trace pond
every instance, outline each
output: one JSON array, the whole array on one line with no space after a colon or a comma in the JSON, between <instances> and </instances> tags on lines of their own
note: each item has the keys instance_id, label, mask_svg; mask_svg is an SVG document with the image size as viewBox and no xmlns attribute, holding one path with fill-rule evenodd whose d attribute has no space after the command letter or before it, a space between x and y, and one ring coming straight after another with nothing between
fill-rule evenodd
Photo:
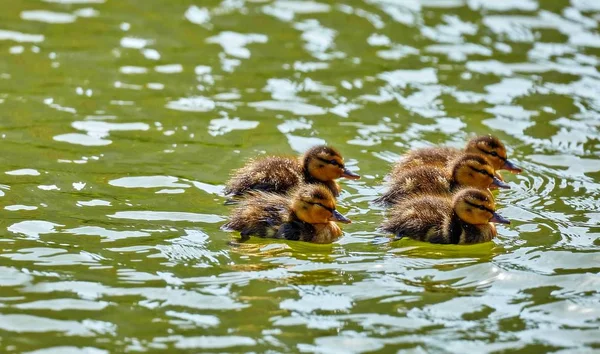
<instances>
[{"instance_id":1,"label":"pond","mask_svg":"<svg viewBox=\"0 0 600 354\"><path fill-rule=\"evenodd\" d=\"M600 2L592 0L426 0L302 1L226 0L218 1L14 0L3 3L0 28L0 143L3 150L0 185L1 241L0 351L8 353L247 352L365 353L370 352L428 353L501 352L592 352L600 349L600 182L600 33ZM511 188L495 194L500 213L513 221L498 228L499 237L492 242L472 246L434 245L405 239L397 242L374 242L386 211L369 203L384 191L383 180L392 163L411 148L435 145L462 146L474 134L495 134L507 145L510 158L526 170L520 175L504 175ZM229 212L221 192L231 171L259 154L297 154L320 142L331 144L342 152L350 169L364 176L358 181L343 181L338 209L353 220L340 240L328 246L254 238L236 247L230 245L239 235L219 231Z\"/></svg>"}]
</instances>

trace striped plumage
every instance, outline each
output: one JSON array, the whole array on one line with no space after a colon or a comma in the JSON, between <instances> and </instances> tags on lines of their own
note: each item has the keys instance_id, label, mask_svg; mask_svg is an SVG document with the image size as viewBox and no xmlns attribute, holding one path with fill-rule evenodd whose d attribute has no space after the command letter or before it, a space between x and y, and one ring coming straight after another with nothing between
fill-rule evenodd
<instances>
[{"instance_id":1,"label":"striped plumage","mask_svg":"<svg viewBox=\"0 0 600 354\"><path fill-rule=\"evenodd\" d=\"M507 152L505 146L497 137L490 135L485 135L481 136L477 136L469 140L467 144L463 150L447 147L430 147L411 150L402 156L401 160L394 164L391 174L393 175L411 168L419 167L425 165L430 165L443 168L447 166L454 160L462 154L467 153L471 153L478 154L486 158L492 166L494 170L508 170L514 173L520 173L522 170L507 159Z\"/></svg>"},{"instance_id":2,"label":"striped plumage","mask_svg":"<svg viewBox=\"0 0 600 354\"><path fill-rule=\"evenodd\" d=\"M407 237L426 242L442 244L470 244L491 241L496 235L495 226L490 222L509 223L509 221L496 213L494 199L488 191L471 188L467 188L457 192L453 198L446 196L421 196L409 198L396 205L390 210L388 218L379 228L383 231L393 234L398 238Z\"/></svg>"},{"instance_id":3,"label":"striped plumage","mask_svg":"<svg viewBox=\"0 0 600 354\"><path fill-rule=\"evenodd\" d=\"M416 196L431 195L449 196L458 189L465 187L472 187L486 189L493 185L505 188L511 188L494 176L494 171L488 160L477 154L467 154L461 153L456 160L452 161L449 168L444 169L433 166L424 166L398 171L390 175L387 191L373 202L379 204L389 206L399 203L408 198Z\"/></svg>"},{"instance_id":4,"label":"striped plumage","mask_svg":"<svg viewBox=\"0 0 600 354\"><path fill-rule=\"evenodd\" d=\"M348 219L335 210L336 205L335 198L328 188L317 184L305 184L299 186L286 196L262 192L252 192L232 211L229 221L221 228L226 231L239 231L243 241L253 236L303 241L317 243L331 243L341 236L342 232L335 222L349 223Z\"/></svg>"},{"instance_id":5,"label":"striped plumage","mask_svg":"<svg viewBox=\"0 0 600 354\"><path fill-rule=\"evenodd\" d=\"M326 186L336 197L340 192L340 188L334 179L341 178L357 179L361 177L345 168L343 157L337 150L330 146L320 145L310 149L299 158L278 156L272 156L250 160L246 165L239 169L234 171L231 178L227 183L224 193L231 197L241 197L251 191L260 191L278 194L284 194L301 183L320 184Z\"/></svg>"}]
</instances>

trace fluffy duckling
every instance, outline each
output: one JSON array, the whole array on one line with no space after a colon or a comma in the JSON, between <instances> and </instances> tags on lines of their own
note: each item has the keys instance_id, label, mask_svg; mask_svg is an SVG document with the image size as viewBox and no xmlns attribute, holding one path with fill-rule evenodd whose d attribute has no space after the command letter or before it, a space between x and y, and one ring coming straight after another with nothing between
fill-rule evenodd
<instances>
[{"instance_id":1,"label":"fluffy duckling","mask_svg":"<svg viewBox=\"0 0 600 354\"><path fill-rule=\"evenodd\" d=\"M494 169L487 159L478 154L461 154L456 160L452 161L449 169L441 169L435 166L425 166L403 170L390 175L389 188L382 196L376 199L374 203L389 206L398 203L410 197L421 195L449 195L464 187L473 187L481 189L486 189L492 186L509 189L511 187L499 179L494 174Z\"/></svg>"},{"instance_id":2,"label":"fluffy duckling","mask_svg":"<svg viewBox=\"0 0 600 354\"><path fill-rule=\"evenodd\" d=\"M343 158L337 150L328 146L320 145L311 148L299 158L272 156L253 160L243 167L234 172L225 189L225 194L234 197L239 197L251 191L260 191L283 194L302 183L319 184L325 185L337 198L340 192L340 187L334 180L339 178L360 179L359 175L350 171L345 167Z\"/></svg>"},{"instance_id":3,"label":"fluffy duckling","mask_svg":"<svg viewBox=\"0 0 600 354\"><path fill-rule=\"evenodd\" d=\"M399 162L395 164L392 170L392 175L409 168L413 168L425 165L434 165L440 167L448 166L449 163L463 153L470 153L479 154L488 159L494 170L507 170L514 173L519 173L523 170L507 159L507 154L505 146L496 136L489 135L475 137L469 140L464 150L447 147L434 147L417 149L407 152Z\"/></svg>"},{"instance_id":4,"label":"fluffy duckling","mask_svg":"<svg viewBox=\"0 0 600 354\"><path fill-rule=\"evenodd\" d=\"M222 226L223 231L239 231L243 242L252 235L262 237L304 241L323 244L332 242L341 236L342 231L335 222L348 223L352 222L337 211L335 197L328 188L319 184L303 184L294 190L287 196L262 192L251 192L248 198L244 199L232 212L229 222Z\"/></svg>"},{"instance_id":5,"label":"fluffy duckling","mask_svg":"<svg viewBox=\"0 0 600 354\"><path fill-rule=\"evenodd\" d=\"M441 244L470 244L491 241L497 234L494 223L510 224L509 220L495 212L495 202L489 191L471 188L466 188L457 193L453 198L437 196L426 196L408 199L394 207L390 212L389 217L381 227L382 231L388 232L396 235L396 239L406 236L417 240Z\"/></svg>"}]
</instances>

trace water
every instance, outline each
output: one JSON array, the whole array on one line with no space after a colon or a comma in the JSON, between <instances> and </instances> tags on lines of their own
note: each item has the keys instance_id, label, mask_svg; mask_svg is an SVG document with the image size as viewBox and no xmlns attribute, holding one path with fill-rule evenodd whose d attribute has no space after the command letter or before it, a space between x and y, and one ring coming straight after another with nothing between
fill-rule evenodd
<instances>
[{"instance_id":1,"label":"water","mask_svg":"<svg viewBox=\"0 0 600 354\"><path fill-rule=\"evenodd\" d=\"M584 353L600 350L600 264L600 157L599 2L590 0L535 1L450 0L280 1L241 0L207 1L13 0L3 4L0 29L0 143L3 149L0 188L2 231L0 261L0 351L10 353L226 352L280 352L349 353L354 352L449 353L506 351ZM404 240L391 244L373 243L385 210L370 207L392 162L409 148L440 144L462 147L470 134L494 133L508 145L511 159L527 169L523 175L505 177L513 188L496 196L502 214L514 220L493 243L470 246L439 246ZM218 231L228 212L220 193L231 169L241 166L247 158L265 153L297 154L311 145L325 141L339 148L362 180L345 182L339 208L355 221L344 227L344 238L329 246L255 239L237 248L227 244L237 236Z\"/></svg>"}]
</instances>

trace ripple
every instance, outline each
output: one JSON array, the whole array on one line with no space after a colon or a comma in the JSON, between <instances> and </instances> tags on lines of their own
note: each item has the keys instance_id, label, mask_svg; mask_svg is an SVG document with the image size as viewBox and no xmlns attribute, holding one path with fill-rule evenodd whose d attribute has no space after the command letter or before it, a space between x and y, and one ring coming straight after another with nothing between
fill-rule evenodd
<instances>
[{"instance_id":1,"label":"ripple","mask_svg":"<svg viewBox=\"0 0 600 354\"><path fill-rule=\"evenodd\" d=\"M318 106L300 102L290 101L262 101L258 102L253 102L248 104L249 106L261 109L265 109L279 111L285 111L290 112L296 115L322 115L326 113L326 110Z\"/></svg>"},{"instance_id":2,"label":"ripple","mask_svg":"<svg viewBox=\"0 0 600 354\"><path fill-rule=\"evenodd\" d=\"M157 66L154 68L156 72L168 74L179 73L183 72L183 66L180 64L164 64L166 65L161 65Z\"/></svg>"},{"instance_id":3,"label":"ripple","mask_svg":"<svg viewBox=\"0 0 600 354\"><path fill-rule=\"evenodd\" d=\"M105 309L109 304L108 302L100 301L93 301L77 299L53 299L49 300L42 300L25 303L21 303L14 306L16 308L25 309L49 310L54 311L74 310L93 311L97 311Z\"/></svg>"},{"instance_id":4,"label":"ripple","mask_svg":"<svg viewBox=\"0 0 600 354\"><path fill-rule=\"evenodd\" d=\"M109 351L92 347L85 347L63 346L59 346L55 347L47 348L35 350L33 351L23 352L23 354L109 354ZM43 1L49 1L45 0Z\"/></svg>"},{"instance_id":5,"label":"ripple","mask_svg":"<svg viewBox=\"0 0 600 354\"><path fill-rule=\"evenodd\" d=\"M72 4L101 4L105 2L107 0L41 0L48 3Z\"/></svg>"},{"instance_id":6,"label":"ripple","mask_svg":"<svg viewBox=\"0 0 600 354\"><path fill-rule=\"evenodd\" d=\"M9 205L4 207L5 210L14 211L29 210L27 211L39 209L38 208L37 206L19 205Z\"/></svg>"},{"instance_id":7,"label":"ripple","mask_svg":"<svg viewBox=\"0 0 600 354\"><path fill-rule=\"evenodd\" d=\"M226 118L215 119L211 120L208 130L210 135L214 136L218 136L226 134L235 130L249 130L254 129L259 126L259 121L253 121L241 120L237 117L233 118L224 117Z\"/></svg>"},{"instance_id":8,"label":"ripple","mask_svg":"<svg viewBox=\"0 0 600 354\"><path fill-rule=\"evenodd\" d=\"M234 301L226 296L218 295L209 295L203 294L197 291L191 291L179 289L142 287L132 288L120 288L108 287L98 283L74 282L54 282L50 283L46 282L33 285L27 288L26 291L36 293L45 293L58 291L75 293L93 300L102 295L115 297L120 296L139 296L147 300L144 304L152 308L160 306L180 306L198 309L225 310L239 310L248 306ZM152 307L152 302L157 302Z\"/></svg>"},{"instance_id":9,"label":"ripple","mask_svg":"<svg viewBox=\"0 0 600 354\"><path fill-rule=\"evenodd\" d=\"M107 322L89 320L85 320L81 322L65 320L59 320L36 316L15 314L8 314L4 315L0 314L0 328L8 332L27 333L61 332L65 335L70 336L92 336L99 332L102 333L114 331L114 325Z\"/></svg>"},{"instance_id":10,"label":"ripple","mask_svg":"<svg viewBox=\"0 0 600 354\"><path fill-rule=\"evenodd\" d=\"M15 223L8 227L7 230L11 232L24 235L31 238L38 238L42 234L46 234L53 233L57 232L55 227L61 227L65 225L62 225L46 221L36 220L29 220Z\"/></svg>"},{"instance_id":11,"label":"ripple","mask_svg":"<svg viewBox=\"0 0 600 354\"><path fill-rule=\"evenodd\" d=\"M176 177L168 176L137 176L135 177L124 177L112 180L108 182L112 186L128 188L164 188L162 187L171 188L189 188L190 186L186 184L180 183L176 183L180 180Z\"/></svg>"},{"instance_id":12,"label":"ripple","mask_svg":"<svg viewBox=\"0 0 600 354\"><path fill-rule=\"evenodd\" d=\"M93 200L83 201L77 201L77 206L111 206L111 203L108 201L97 199L91 199Z\"/></svg>"},{"instance_id":13,"label":"ripple","mask_svg":"<svg viewBox=\"0 0 600 354\"><path fill-rule=\"evenodd\" d=\"M37 170L33 169L18 169L20 170L15 170L4 172L9 175L22 176L39 176L40 174Z\"/></svg>"},{"instance_id":14,"label":"ripple","mask_svg":"<svg viewBox=\"0 0 600 354\"><path fill-rule=\"evenodd\" d=\"M270 4L263 6L262 11L267 14L271 15L283 21L289 22L294 19L297 14L305 14L324 13L328 12L332 9L329 5L313 1L297 1L293 0L284 1L278 0Z\"/></svg>"},{"instance_id":15,"label":"ripple","mask_svg":"<svg viewBox=\"0 0 600 354\"><path fill-rule=\"evenodd\" d=\"M79 228L67 229L63 230L63 232L70 233L75 235L98 236L102 237L104 241L114 241L122 239L134 238L143 237L147 237L151 235L147 232L135 231L121 231L109 230L101 227L95 226L84 226Z\"/></svg>"},{"instance_id":16,"label":"ripple","mask_svg":"<svg viewBox=\"0 0 600 354\"><path fill-rule=\"evenodd\" d=\"M0 29L0 41L5 40L9 40L17 42L23 42L38 43L44 41L44 36L36 34L28 34L14 31L4 30Z\"/></svg>"},{"instance_id":17,"label":"ripple","mask_svg":"<svg viewBox=\"0 0 600 354\"><path fill-rule=\"evenodd\" d=\"M103 146L110 145L113 141L109 140L78 133L69 133L67 134L63 134L54 136L53 139L56 141L68 143L76 145L89 146Z\"/></svg>"},{"instance_id":18,"label":"ripple","mask_svg":"<svg viewBox=\"0 0 600 354\"><path fill-rule=\"evenodd\" d=\"M126 48L137 49L141 49L153 43L153 40L149 40L140 38L130 37L125 37L121 39L120 43L121 47Z\"/></svg>"},{"instance_id":19,"label":"ripple","mask_svg":"<svg viewBox=\"0 0 600 354\"><path fill-rule=\"evenodd\" d=\"M70 253L67 251L62 249L42 247L36 248L28 248L20 249L15 253L5 253L1 255L14 261L19 261L32 262L37 265L55 266L78 265L95 265L101 257L87 252L82 252L78 254Z\"/></svg>"},{"instance_id":20,"label":"ripple","mask_svg":"<svg viewBox=\"0 0 600 354\"><path fill-rule=\"evenodd\" d=\"M176 101L172 101L167 103L166 107L170 109L193 112L207 112L213 110L215 107L215 102L208 98L200 96L195 96L197 97L183 98Z\"/></svg>"},{"instance_id":21,"label":"ripple","mask_svg":"<svg viewBox=\"0 0 600 354\"><path fill-rule=\"evenodd\" d=\"M418 70L397 70L389 72L385 72L378 75L379 78L389 83L390 85L400 87L406 87L410 83L411 85L418 84L434 84L438 82L438 81L435 69L431 68L426 68Z\"/></svg>"},{"instance_id":22,"label":"ripple","mask_svg":"<svg viewBox=\"0 0 600 354\"><path fill-rule=\"evenodd\" d=\"M25 20L43 22L55 24L61 24L72 23L76 21L77 17L74 15L66 13L55 12L43 10L31 10L21 12L21 18Z\"/></svg>"},{"instance_id":23,"label":"ripple","mask_svg":"<svg viewBox=\"0 0 600 354\"><path fill-rule=\"evenodd\" d=\"M255 43L266 43L268 38L266 35L253 33L245 34L229 31L223 31L219 35L207 38L206 43L213 43L221 45L225 53L233 57L245 59L250 58L250 50L245 46Z\"/></svg>"},{"instance_id":24,"label":"ripple","mask_svg":"<svg viewBox=\"0 0 600 354\"><path fill-rule=\"evenodd\" d=\"M211 18L209 10L205 8L200 8L192 4L186 11L184 15L185 18L192 23L205 26L212 28L209 26Z\"/></svg>"},{"instance_id":25,"label":"ripple","mask_svg":"<svg viewBox=\"0 0 600 354\"><path fill-rule=\"evenodd\" d=\"M255 340L249 337L235 336L203 336L191 337L173 336L166 338L166 340L175 342L175 347L179 349L218 349L233 348L243 346L254 346L257 344Z\"/></svg>"},{"instance_id":26,"label":"ripple","mask_svg":"<svg viewBox=\"0 0 600 354\"><path fill-rule=\"evenodd\" d=\"M221 216L209 214L204 214L184 212L169 212L147 211L120 211L113 214L108 216L108 217L120 219L140 220L157 221L161 220L170 221L183 221L209 223L217 223L225 220Z\"/></svg>"}]
</instances>

